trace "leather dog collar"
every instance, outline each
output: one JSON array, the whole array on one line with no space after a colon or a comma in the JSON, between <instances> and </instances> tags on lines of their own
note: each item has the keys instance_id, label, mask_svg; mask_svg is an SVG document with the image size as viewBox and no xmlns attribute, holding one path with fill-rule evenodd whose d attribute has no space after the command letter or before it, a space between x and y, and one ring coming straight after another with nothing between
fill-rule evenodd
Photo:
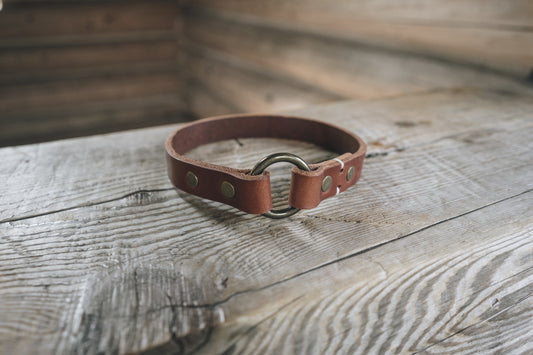
<instances>
[{"instance_id":1,"label":"leather dog collar","mask_svg":"<svg viewBox=\"0 0 533 355\"><path fill-rule=\"evenodd\" d=\"M366 149L365 143L357 136L341 128L323 122L297 117L274 115L231 115L198 120L180 127L170 135L166 141L168 175L173 185L181 190L198 196L230 205L248 213L265 215L272 218L281 218L289 216L301 209L310 209L315 207L323 200L342 192L356 183L360 176ZM309 165L299 157L288 153L277 153L264 158L251 170L231 168L199 161L183 155L192 149L208 143L237 138L281 138L309 142L340 154L337 158ZM289 208L282 210L273 210L270 186L270 174L264 170L271 164L284 161L297 165L292 170L292 177L289 198Z\"/></svg>"}]
</instances>

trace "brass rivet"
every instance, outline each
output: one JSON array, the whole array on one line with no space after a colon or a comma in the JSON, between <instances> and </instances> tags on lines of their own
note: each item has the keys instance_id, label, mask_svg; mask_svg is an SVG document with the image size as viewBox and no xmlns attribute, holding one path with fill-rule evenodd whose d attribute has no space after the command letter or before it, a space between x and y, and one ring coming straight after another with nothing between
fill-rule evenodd
<instances>
[{"instance_id":1,"label":"brass rivet","mask_svg":"<svg viewBox=\"0 0 533 355\"><path fill-rule=\"evenodd\" d=\"M329 190L332 184L332 177L328 175L328 176L325 177L322 182L322 186L321 188L323 192L325 192Z\"/></svg>"},{"instance_id":2,"label":"brass rivet","mask_svg":"<svg viewBox=\"0 0 533 355\"><path fill-rule=\"evenodd\" d=\"M198 186L199 180L198 182L198 177L193 173L190 171L186 173L186 179L187 183L189 186L194 188Z\"/></svg>"},{"instance_id":3,"label":"brass rivet","mask_svg":"<svg viewBox=\"0 0 533 355\"><path fill-rule=\"evenodd\" d=\"M353 178L355 172L355 168L352 166L351 166L348 171L346 176L346 180L349 181Z\"/></svg>"},{"instance_id":4,"label":"brass rivet","mask_svg":"<svg viewBox=\"0 0 533 355\"><path fill-rule=\"evenodd\" d=\"M233 198L235 195L235 190L234 186L230 183L226 181L224 181L221 186L221 191L224 196L229 198Z\"/></svg>"}]
</instances>

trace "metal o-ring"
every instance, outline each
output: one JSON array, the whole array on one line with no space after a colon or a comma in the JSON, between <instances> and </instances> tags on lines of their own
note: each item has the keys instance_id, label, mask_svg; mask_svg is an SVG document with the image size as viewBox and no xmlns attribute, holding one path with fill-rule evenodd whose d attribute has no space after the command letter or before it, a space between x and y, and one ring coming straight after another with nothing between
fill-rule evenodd
<instances>
[{"instance_id":1,"label":"metal o-ring","mask_svg":"<svg viewBox=\"0 0 533 355\"><path fill-rule=\"evenodd\" d=\"M262 173L266 168L273 164L281 162L285 162L292 163L300 169L306 171L310 171L309 165L301 158L293 154L289 153L275 153L264 158L256 164L252 170L251 169L250 175L258 175ZM293 215L299 211L299 209L289 206L288 208L277 210L272 209L272 210L263 214L263 216L275 219L279 219L288 217Z\"/></svg>"}]
</instances>

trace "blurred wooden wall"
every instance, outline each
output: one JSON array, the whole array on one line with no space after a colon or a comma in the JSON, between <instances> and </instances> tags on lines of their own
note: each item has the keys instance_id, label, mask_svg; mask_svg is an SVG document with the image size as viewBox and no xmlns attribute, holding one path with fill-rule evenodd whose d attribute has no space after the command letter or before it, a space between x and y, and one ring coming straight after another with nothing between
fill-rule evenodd
<instances>
[{"instance_id":1,"label":"blurred wooden wall","mask_svg":"<svg viewBox=\"0 0 533 355\"><path fill-rule=\"evenodd\" d=\"M4 145L53 139L178 121L188 117L182 98L182 74L180 67L179 27L181 23L179 9L176 1L157 0L149 1L121 1L89 0L83 1L7 0L0 14L0 142Z\"/></svg>"},{"instance_id":2,"label":"blurred wooden wall","mask_svg":"<svg viewBox=\"0 0 533 355\"><path fill-rule=\"evenodd\" d=\"M455 87L480 87L517 92L529 91L528 81L533 65L533 2L529 0L466 0L458 1L422 0L383 1L369 0L290 0L255 1L235 0L196 0L187 2L184 8L184 32L190 79L187 101L192 110L205 116L223 112L278 110L341 99L370 99L416 91Z\"/></svg>"},{"instance_id":3,"label":"blurred wooden wall","mask_svg":"<svg viewBox=\"0 0 533 355\"><path fill-rule=\"evenodd\" d=\"M350 99L363 100L443 88L483 87L518 94L531 94L533 59L533 1L529 0L401 0L341 0L337 1L315 0L264 1L252 0L148 0L7 0L0 15L0 145L29 142L153 125L227 113L289 110L332 101Z\"/></svg>"}]
</instances>

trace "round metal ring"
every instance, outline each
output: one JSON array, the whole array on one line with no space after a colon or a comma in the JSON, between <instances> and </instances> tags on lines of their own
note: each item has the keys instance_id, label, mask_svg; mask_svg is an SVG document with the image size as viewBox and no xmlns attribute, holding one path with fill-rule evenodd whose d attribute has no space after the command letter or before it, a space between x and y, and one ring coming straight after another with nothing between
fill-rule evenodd
<instances>
[{"instance_id":1,"label":"round metal ring","mask_svg":"<svg viewBox=\"0 0 533 355\"><path fill-rule=\"evenodd\" d=\"M300 170L310 171L309 165L301 158L293 154L289 153L276 153L268 156L264 158L256 164L252 170L251 169L250 175L258 175L262 173L266 168L273 164L281 162L286 162L291 163L298 167ZM263 216L275 219L279 219L288 217L293 215L299 211L299 209L289 206L288 208L277 210L272 209L272 210L263 214Z\"/></svg>"}]
</instances>

